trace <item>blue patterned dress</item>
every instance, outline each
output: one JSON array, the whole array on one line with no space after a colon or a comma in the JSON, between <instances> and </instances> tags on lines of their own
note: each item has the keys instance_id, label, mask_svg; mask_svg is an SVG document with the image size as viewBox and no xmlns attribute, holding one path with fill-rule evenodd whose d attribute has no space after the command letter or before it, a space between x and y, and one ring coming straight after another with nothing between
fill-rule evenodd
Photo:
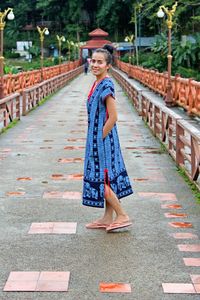
<instances>
[{"instance_id":1,"label":"blue patterned dress","mask_svg":"<svg viewBox=\"0 0 200 300\"><path fill-rule=\"evenodd\" d=\"M83 191L83 205L95 207L104 207L104 184L107 183L115 193L119 199L129 195L133 193L124 163L120 147L116 123L107 136L103 140L103 127L107 118L107 114L105 101L106 97L110 95L115 98L114 84L110 78L106 77L97 85L91 96L90 95L87 102L88 122L88 130L87 135L84 168Z\"/></svg>"}]
</instances>

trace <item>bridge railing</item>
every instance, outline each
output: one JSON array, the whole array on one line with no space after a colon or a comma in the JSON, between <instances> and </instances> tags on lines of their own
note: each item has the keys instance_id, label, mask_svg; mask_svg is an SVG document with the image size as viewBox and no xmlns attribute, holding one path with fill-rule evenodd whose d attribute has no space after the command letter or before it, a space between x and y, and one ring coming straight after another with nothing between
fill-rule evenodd
<instances>
[{"instance_id":1,"label":"bridge railing","mask_svg":"<svg viewBox=\"0 0 200 300\"><path fill-rule=\"evenodd\" d=\"M77 68L80 64L80 60L77 60L77 61L65 63L63 64L50 67L45 67L42 69L24 72L21 72L17 74L10 74L3 76L3 90L4 96L6 96L16 92L20 92L24 89L30 87L43 81L49 79Z\"/></svg>"},{"instance_id":2,"label":"bridge railing","mask_svg":"<svg viewBox=\"0 0 200 300\"><path fill-rule=\"evenodd\" d=\"M65 73L59 75L44 81L33 86L28 88L24 88L21 93L13 93L7 96L0 100L0 131L8 126L12 121L20 119L20 115L25 115L32 109L38 105L40 101L54 92L61 88L65 86L67 82L75 77L83 71L83 65L75 69Z\"/></svg>"},{"instance_id":3,"label":"bridge railing","mask_svg":"<svg viewBox=\"0 0 200 300\"><path fill-rule=\"evenodd\" d=\"M8 96L0 100L0 129L7 127L9 124L10 123L17 119L20 119L20 93L15 93L13 94Z\"/></svg>"},{"instance_id":4,"label":"bridge railing","mask_svg":"<svg viewBox=\"0 0 200 300\"><path fill-rule=\"evenodd\" d=\"M184 108L190 114L200 116L200 82L193 80L194 79L181 78L179 74L171 77L172 87L172 93L174 102L178 105ZM117 60L116 63L117 67L124 72L129 76L139 81L144 85L163 96L165 96L167 92L167 72L161 73L155 70L152 70L137 66L134 66L130 64Z\"/></svg>"},{"instance_id":5,"label":"bridge railing","mask_svg":"<svg viewBox=\"0 0 200 300\"><path fill-rule=\"evenodd\" d=\"M190 179L194 181L200 190L200 178L199 174L200 170L200 133L198 129L185 120L179 115L168 108L163 104L155 99L152 99L147 89L139 89L138 86L132 84L125 75L121 74L116 70L112 68L112 73L113 75L125 90L132 101L138 113L148 125L154 134L165 146L169 153L173 158L178 166L183 167Z\"/></svg>"},{"instance_id":6,"label":"bridge railing","mask_svg":"<svg viewBox=\"0 0 200 300\"><path fill-rule=\"evenodd\" d=\"M44 81L30 88L23 90L22 97L23 98L22 103L22 115L26 115L31 109L37 106L40 101L54 92L59 89L65 86L67 82L82 72L83 68L83 67L80 66L74 70L62 74Z\"/></svg>"}]
</instances>

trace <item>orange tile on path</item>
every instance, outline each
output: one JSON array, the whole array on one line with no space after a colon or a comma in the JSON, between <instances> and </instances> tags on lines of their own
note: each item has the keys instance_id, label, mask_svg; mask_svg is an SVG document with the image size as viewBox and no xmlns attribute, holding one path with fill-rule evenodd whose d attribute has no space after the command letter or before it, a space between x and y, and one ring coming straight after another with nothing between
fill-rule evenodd
<instances>
[{"instance_id":1,"label":"orange tile on path","mask_svg":"<svg viewBox=\"0 0 200 300\"><path fill-rule=\"evenodd\" d=\"M164 214L166 218L186 218L188 215L184 213L166 213Z\"/></svg>"},{"instance_id":2,"label":"orange tile on path","mask_svg":"<svg viewBox=\"0 0 200 300\"><path fill-rule=\"evenodd\" d=\"M177 283L163 283L162 285L164 293L181 294L193 294L197 292L195 290L193 284Z\"/></svg>"},{"instance_id":3,"label":"orange tile on path","mask_svg":"<svg viewBox=\"0 0 200 300\"><path fill-rule=\"evenodd\" d=\"M200 284L200 273L199 275L195 274L196 275L191 274L190 276L193 283L196 284Z\"/></svg>"},{"instance_id":4,"label":"orange tile on path","mask_svg":"<svg viewBox=\"0 0 200 300\"><path fill-rule=\"evenodd\" d=\"M63 163L79 163L84 161L84 159L82 158L60 158L58 161L58 162Z\"/></svg>"},{"instance_id":5,"label":"orange tile on path","mask_svg":"<svg viewBox=\"0 0 200 300\"><path fill-rule=\"evenodd\" d=\"M33 179L30 177L20 177L16 179L19 181L29 181Z\"/></svg>"},{"instance_id":6,"label":"orange tile on path","mask_svg":"<svg viewBox=\"0 0 200 300\"><path fill-rule=\"evenodd\" d=\"M183 260L186 266L200 267L200 258L183 258Z\"/></svg>"},{"instance_id":7,"label":"orange tile on path","mask_svg":"<svg viewBox=\"0 0 200 300\"><path fill-rule=\"evenodd\" d=\"M131 286L130 284L122 283L100 283L99 288L100 292L105 293L131 293Z\"/></svg>"},{"instance_id":8,"label":"orange tile on path","mask_svg":"<svg viewBox=\"0 0 200 300\"><path fill-rule=\"evenodd\" d=\"M168 223L169 225L169 226L177 228L192 228L193 227L192 223L186 222L172 222Z\"/></svg>"},{"instance_id":9,"label":"orange tile on path","mask_svg":"<svg viewBox=\"0 0 200 300\"><path fill-rule=\"evenodd\" d=\"M165 204L161 205L161 208L164 209L180 209L183 207L181 205L177 204Z\"/></svg>"},{"instance_id":10,"label":"orange tile on path","mask_svg":"<svg viewBox=\"0 0 200 300\"><path fill-rule=\"evenodd\" d=\"M7 192L6 195L10 197L21 196L25 195L25 192L15 191L11 191L13 192Z\"/></svg>"},{"instance_id":11,"label":"orange tile on path","mask_svg":"<svg viewBox=\"0 0 200 300\"><path fill-rule=\"evenodd\" d=\"M200 294L200 284L194 284L194 288L195 288L197 294Z\"/></svg>"},{"instance_id":12,"label":"orange tile on path","mask_svg":"<svg viewBox=\"0 0 200 300\"><path fill-rule=\"evenodd\" d=\"M178 245L178 249L181 251L190 252L200 252L200 244L180 244L182 245Z\"/></svg>"},{"instance_id":13,"label":"orange tile on path","mask_svg":"<svg viewBox=\"0 0 200 300\"><path fill-rule=\"evenodd\" d=\"M74 234L76 233L77 223L73 222L46 222L42 223L32 223L29 231L28 234Z\"/></svg>"},{"instance_id":14,"label":"orange tile on path","mask_svg":"<svg viewBox=\"0 0 200 300\"><path fill-rule=\"evenodd\" d=\"M67 192L51 191L49 192L44 192L43 197L45 199L49 199L53 198L57 199L61 198L59 199L80 200L81 198L81 193L79 192L71 191Z\"/></svg>"},{"instance_id":15,"label":"orange tile on path","mask_svg":"<svg viewBox=\"0 0 200 300\"><path fill-rule=\"evenodd\" d=\"M176 201L177 199L175 194L173 193L163 193L147 192L138 192L138 195L143 198L152 198L150 199L154 198L162 201Z\"/></svg>"},{"instance_id":16,"label":"orange tile on path","mask_svg":"<svg viewBox=\"0 0 200 300\"><path fill-rule=\"evenodd\" d=\"M46 292L64 292L68 291L69 280L70 276L70 272L48 272L44 271L42 272L11 272L5 286L3 290L9 292L22 292L26 291L33 292Z\"/></svg>"},{"instance_id":17,"label":"orange tile on path","mask_svg":"<svg viewBox=\"0 0 200 300\"><path fill-rule=\"evenodd\" d=\"M196 234L188 233L182 233L178 232L180 233L175 233L171 235L176 239L198 239L198 236Z\"/></svg>"}]
</instances>

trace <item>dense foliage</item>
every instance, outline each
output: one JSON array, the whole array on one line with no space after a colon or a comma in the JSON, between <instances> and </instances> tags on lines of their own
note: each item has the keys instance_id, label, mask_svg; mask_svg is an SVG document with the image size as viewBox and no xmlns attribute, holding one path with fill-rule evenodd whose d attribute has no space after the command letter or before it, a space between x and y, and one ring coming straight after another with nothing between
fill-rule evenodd
<instances>
[{"instance_id":1,"label":"dense foliage","mask_svg":"<svg viewBox=\"0 0 200 300\"><path fill-rule=\"evenodd\" d=\"M29 33L32 40L37 40L36 24L42 24L47 25L51 33L49 37L49 41L54 39L56 33L64 34L68 39L79 40L83 41L88 39L88 33L97 27L100 27L109 32L111 40L116 41L124 40L124 36L134 31L134 9L138 4L142 4L141 12L137 11L137 15L141 21L141 36L150 36L160 33L165 26L164 21L161 21L157 18L156 13L160 5L165 4L165 6L171 8L175 1L173 0L149 0L151 1L142 0L78 0L0 0L0 7L2 11L8 7L14 7L15 20L6 24L6 40L9 45L15 42L15 39L21 39L26 37ZM200 9L199 0L179 0L178 5L174 19L174 25L173 30L177 35L188 34L192 34L200 30ZM27 33L25 29L26 24L32 24L34 29ZM132 17L133 22L129 23Z\"/></svg>"},{"instance_id":2,"label":"dense foliage","mask_svg":"<svg viewBox=\"0 0 200 300\"><path fill-rule=\"evenodd\" d=\"M138 34L141 36L151 36L160 35L150 54L150 52L139 53L139 63L147 67L153 67L161 71L166 70L167 58L167 27L164 19L158 19L157 14L160 4L171 9L175 0L104 0L0 0L0 8L2 12L8 7L14 8L15 19L12 21L6 21L4 40L4 47L5 53L12 56L11 49L16 47L16 40L33 40L32 55L36 57L39 56L40 48L40 42L36 26L45 26L49 28L50 34L45 40L45 46L56 45L56 34L64 35L67 40L80 41L84 41L88 40L88 33L98 27L110 33L109 39L114 42L124 41L126 35L134 34L136 21L138 26ZM173 37L172 41L173 63L173 72L179 71L183 73L187 73L186 69L190 69L198 71L200 67L200 39L197 33L200 32L200 4L199 0L179 0L175 14L173 17ZM191 35L196 37L196 44L189 42L181 45L180 40L182 35ZM62 47L62 51L67 52L67 43L63 43ZM128 56L123 59L128 59ZM134 63L134 57L132 62Z\"/></svg>"}]
</instances>

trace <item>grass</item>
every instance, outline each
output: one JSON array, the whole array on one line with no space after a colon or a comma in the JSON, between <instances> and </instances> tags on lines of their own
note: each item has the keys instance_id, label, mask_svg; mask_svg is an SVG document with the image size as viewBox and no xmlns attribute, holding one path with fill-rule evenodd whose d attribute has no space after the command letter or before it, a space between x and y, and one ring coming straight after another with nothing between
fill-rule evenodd
<instances>
[{"instance_id":1,"label":"grass","mask_svg":"<svg viewBox=\"0 0 200 300\"><path fill-rule=\"evenodd\" d=\"M195 196L195 200L196 198L198 204L200 204L200 193L199 189L195 183L189 178L186 172L183 168L177 166L177 168L178 172L187 184L189 187L192 193Z\"/></svg>"},{"instance_id":2,"label":"grass","mask_svg":"<svg viewBox=\"0 0 200 300\"><path fill-rule=\"evenodd\" d=\"M8 130L16 126L17 124L17 123L21 120L17 119L15 120L10 123L9 124L7 127L3 128L0 130L0 134L2 134L6 132Z\"/></svg>"}]
</instances>

